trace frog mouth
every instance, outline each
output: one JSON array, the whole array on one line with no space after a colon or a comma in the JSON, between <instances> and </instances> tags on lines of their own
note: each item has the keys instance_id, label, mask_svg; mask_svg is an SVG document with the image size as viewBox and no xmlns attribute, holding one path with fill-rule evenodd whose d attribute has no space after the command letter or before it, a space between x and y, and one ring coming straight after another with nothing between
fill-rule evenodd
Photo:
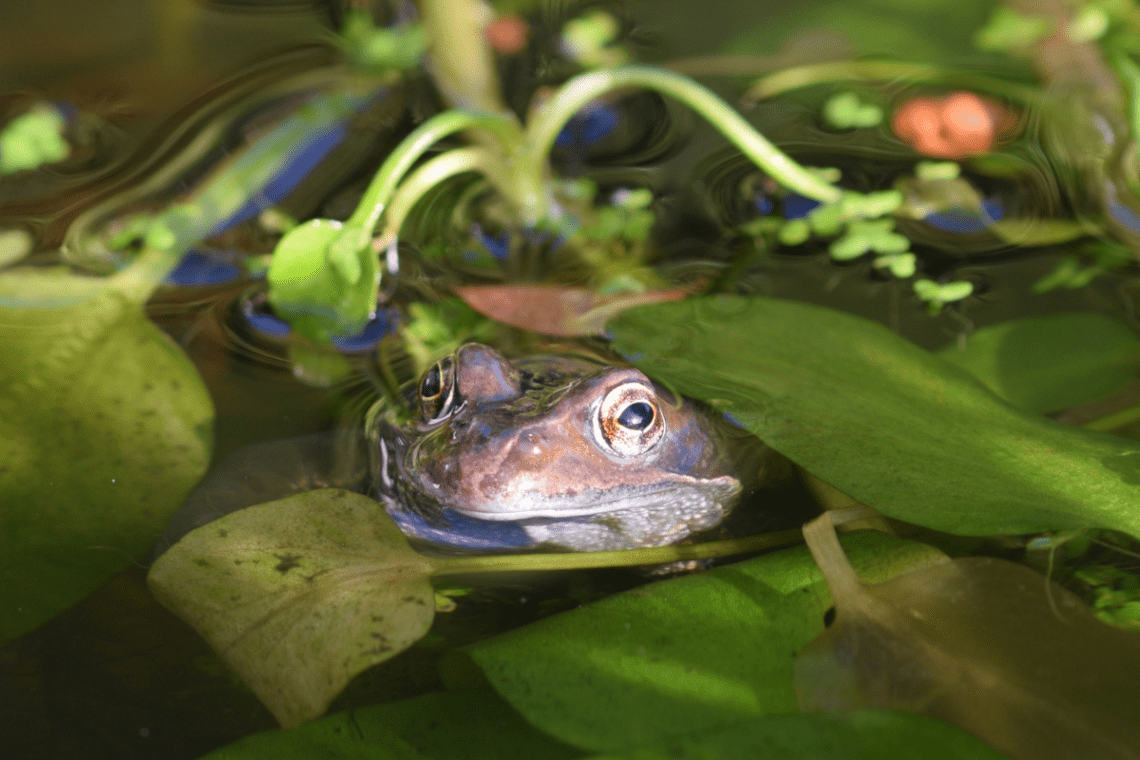
<instances>
[{"instance_id":1,"label":"frog mouth","mask_svg":"<svg viewBox=\"0 0 1140 760\"><path fill-rule=\"evenodd\" d=\"M674 510L679 514L719 507L726 509L733 504L742 491L741 483L734 477L726 475L709 479L701 479L687 476L682 480L650 486L621 486L604 489L585 489L577 494L569 496L548 496L532 493L523 494L509 505L499 502L488 502L483 505L462 507L452 504L448 508L464 516L490 521L560 520L571 518L588 518L617 513L659 513Z\"/></svg>"}]
</instances>

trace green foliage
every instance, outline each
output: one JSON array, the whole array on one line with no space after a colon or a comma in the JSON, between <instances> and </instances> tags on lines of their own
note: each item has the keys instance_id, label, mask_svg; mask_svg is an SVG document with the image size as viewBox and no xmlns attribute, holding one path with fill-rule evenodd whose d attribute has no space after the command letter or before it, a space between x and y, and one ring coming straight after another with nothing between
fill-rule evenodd
<instances>
[{"instance_id":1,"label":"green foliage","mask_svg":"<svg viewBox=\"0 0 1140 760\"><path fill-rule=\"evenodd\" d=\"M1020 51L1044 39L1053 32L1053 23L1045 17L1023 15L1005 5L999 5L994 10L987 24L976 33L975 43L979 49L990 51Z\"/></svg>"},{"instance_id":2,"label":"green foliage","mask_svg":"<svg viewBox=\"0 0 1140 760\"><path fill-rule=\"evenodd\" d=\"M952 344L939 351L939 356L971 373L995 393L1021 409L1034 412L1057 411L1101 398L1117 390L1140 374L1140 340L1132 330L1117 321L1099 314L1066 314L1009 321L974 331L962 345Z\"/></svg>"},{"instance_id":3,"label":"green foliage","mask_svg":"<svg viewBox=\"0 0 1140 760\"><path fill-rule=\"evenodd\" d=\"M459 298L450 298L434 304L423 302L411 304L408 309L409 319L400 335L407 353L412 357L416 376L420 375L439 359L453 352L463 343L471 341L485 342L493 336L497 329L495 323L474 310Z\"/></svg>"},{"instance_id":4,"label":"green foliage","mask_svg":"<svg viewBox=\"0 0 1140 760\"><path fill-rule=\"evenodd\" d=\"M70 146L62 134L66 123L58 110L49 106L38 106L15 118L0 130L0 175L37 168L43 165L57 162L67 158L70 153Z\"/></svg>"},{"instance_id":5,"label":"green foliage","mask_svg":"<svg viewBox=\"0 0 1140 760\"><path fill-rule=\"evenodd\" d=\"M973 293L973 284L968 281L954 281L946 283L938 283L929 279L919 279L913 283L913 291L920 299L926 303L928 311L932 314L938 314L946 304L965 299Z\"/></svg>"},{"instance_id":6,"label":"green foliage","mask_svg":"<svg viewBox=\"0 0 1140 760\"><path fill-rule=\"evenodd\" d=\"M796 711L791 679L793 654L823 630L823 614L831 602L808 552L801 547L627 592L467 647L466 652L500 694L531 723L568 744L595 751L621 751L773 714L788 714ZM880 534L859 533L846 540L861 571L880 580L943 558L935 549ZM459 678L466 660L457 657L445 665L445 675Z\"/></svg>"},{"instance_id":7,"label":"green foliage","mask_svg":"<svg viewBox=\"0 0 1140 760\"><path fill-rule=\"evenodd\" d=\"M868 221L862 220L853 220L849 223L845 234L830 245L828 250L832 259L838 261L848 261L872 251L884 255L892 255L904 253L909 248L910 242L906 237L894 232L894 219L877 219Z\"/></svg>"},{"instance_id":8,"label":"green foliage","mask_svg":"<svg viewBox=\"0 0 1140 760\"><path fill-rule=\"evenodd\" d=\"M482 689L452 693L436 693L392 703L360 708L326 717L288 731L278 730L259 733L205 756L202 760L316 760L500 760L504 758L542 758L546 760L569 760L582 754L554 740L532 727L491 691Z\"/></svg>"},{"instance_id":9,"label":"green foliage","mask_svg":"<svg viewBox=\"0 0 1140 760\"><path fill-rule=\"evenodd\" d=\"M966 535L1016 534L1098 525L1140 536L1140 515L1134 506L1140 493L1140 468L1132 441L1069 427L1011 408L962 370L909 343L878 324L828 309L779 300L718 297L641 307L620 314L610 324L618 351L635 358L634 364L684 394L709 401L773 447L840 491L893 517L951 533Z\"/></svg>"},{"instance_id":10,"label":"green foliage","mask_svg":"<svg viewBox=\"0 0 1140 760\"><path fill-rule=\"evenodd\" d=\"M405 70L418 66L428 47L428 36L423 26L417 23L405 24L391 28L377 27L368 11L352 9L346 13L343 27L341 32L342 44L354 66L366 70L376 71Z\"/></svg>"},{"instance_id":11,"label":"green foliage","mask_svg":"<svg viewBox=\"0 0 1140 760\"><path fill-rule=\"evenodd\" d=\"M1140 707L1133 696L1140 677L1140 637L1100 622L1076 596L1022 565L986 557L969 557L928 566L880 584L861 581L839 543L829 514L804 527L807 542L833 594L836 613L833 624L799 653L795 666L796 695L800 710L898 709L917 712L955 724L1000 750L1018 758L1063 757L1133 758L1140 743Z\"/></svg>"},{"instance_id":12,"label":"green foliage","mask_svg":"<svg viewBox=\"0 0 1140 760\"><path fill-rule=\"evenodd\" d=\"M292 324L298 333L319 344L329 344L333 334L350 335L362 329L375 311L380 277L377 258L371 247L368 233L363 229L324 219L314 219L290 230L277 244L267 276L270 287L270 299L276 312Z\"/></svg>"},{"instance_id":13,"label":"green foliage","mask_svg":"<svg viewBox=\"0 0 1140 760\"><path fill-rule=\"evenodd\" d=\"M617 19L603 10L593 10L582 16L568 21L562 29L562 52L570 58L587 68L611 67L624 63L628 60L628 55L623 49L612 45L619 30Z\"/></svg>"},{"instance_id":14,"label":"green foliage","mask_svg":"<svg viewBox=\"0 0 1140 760\"><path fill-rule=\"evenodd\" d=\"M770 716L762 719L734 724L647 748L640 748L617 754L594 755L593 760L738 760L742 758L779 758L789 760L814 760L822 758L843 758L847 760L883 760L919 757L943 760L996 760L1005 757L969 735L942 722L895 712L865 710L831 714Z\"/></svg>"},{"instance_id":15,"label":"green foliage","mask_svg":"<svg viewBox=\"0 0 1140 760\"><path fill-rule=\"evenodd\" d=\"M823 108L823 117L828 124L839 129L867 128L876 126L883 121L883 111L879 106L864 101L854 92L846 91L835 94L827 100Z\"/></svg>"},{"instance_id":16,"label":"green foliage","mask_svg":"<svg viewBox=\"0 0 1140 760\"><path fill-rule=\"evenodd\" d=\"M378 503L363 495L335 489L321 489L236 511L186 535L155 562L147 582L157 599L193 626L253 690L283 726L290 727L316 717L356 674L403 651L427 632L435 611L434 593L428 579L434 564L411 549L403 535Z\"/></svg>"},{"instance_id":17,"label":"green foliage","mask_svg":"<svg viewBox=\"0 0 1140 760\"><path fill-rule=\"evenodd\" d=\"M143 559L165 522L206 467L211 450L212 404L197 372L178 347L143 316L141 305L150 289L138 289L133 269L106 280L73 276L64 271L11 270L0 275L0 455L0 565L5 581L0 588L0 640L23 634L77 602L131 562Z\"/></svg>"},{"instance_id":18,"label":"green foliage","mask_svg":"<svg viewBox=\"0 0 1140 760\"><path fill-rule=\"evenodd\" d=\"M1032 290L1037 293L1044 293L1058 288L1077 289L1085 286L1096 277L1106 272L1118 269L1132 262L1134 257L1130 250L1123 246L1106 240L1089 242L1082 247L1079 255L1064 256L1053 272L1034 283Z\"/></svg>"},{"instance_id":19,"label":"green foliage","mask_svg":"<svg viewBox=\"0 0 1140 760\"><path fill-rule=\"evenodd\" d=\"M1073 575L1091 591L1093 600L1092 607L1098 618L1107 623L1140 631L1140 576L1112 565L1089 565L1076 570Z\"/></svg>"}]
</instances>

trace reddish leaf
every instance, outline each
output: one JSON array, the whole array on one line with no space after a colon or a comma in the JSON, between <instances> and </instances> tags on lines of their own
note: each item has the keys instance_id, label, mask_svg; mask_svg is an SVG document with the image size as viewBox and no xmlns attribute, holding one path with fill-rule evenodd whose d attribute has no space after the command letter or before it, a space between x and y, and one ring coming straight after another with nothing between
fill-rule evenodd
<instances>
[{"instance_id":1,"label":"reddish leaf","mask_svg":"<svg viewBox=\"0 0 1140 760\"><path fill-rule=\"evenodd\" d=\"M486 286L466 286L453 289L456 294L479 313L506 324L549 335L564 336L585 336L599 334L612 316L631 307L652 303L684 299L692 291L677 289L634 294L602 295L588 289L555 285L490 285Z\"/></svg>"}]
</instances>

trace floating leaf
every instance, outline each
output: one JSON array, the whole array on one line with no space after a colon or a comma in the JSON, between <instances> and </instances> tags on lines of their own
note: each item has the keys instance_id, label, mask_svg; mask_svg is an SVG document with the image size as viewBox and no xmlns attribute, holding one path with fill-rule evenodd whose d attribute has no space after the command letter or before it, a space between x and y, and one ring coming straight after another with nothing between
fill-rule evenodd
<instances>
[{"instance_id":1,"label":"floating leaf","mask_svg":"<svg viewBox=\"0 0 1140 760\"><path fill-rule=\"evenodd\" d=\"M268 757L277 760L360 760L365 757L380 760L496 760L503 758L542 758L546 760L561 760L580 757L581 753L558 742L532 727L495 694L485 689L452 693L435 693L397 702L359 708L325 717L294 729L266 731L246 738L206 756L203 760L261 760Z\"/></svg>"},{"instance_id":2,"label":"floating leaf","mask_svg":"<svg viewBox=\"0 0 1140 760\"><path fill-rule=\"evenodd\" d=\"M970 372L995 393L1020 408L1036 412L1056 411L1098 399L1119 389L1140 374L1140 339L1133 330L1110 318L1099 314L1066 314L1015 320L980 329L970 335L963 346L952 344L937 352L942 358Z\"/></svg>"},{"instance_id":3,"label":"floating leaf","mask_svg":"<svg viewBox=\"0 0 1140 760\"><path fill-rule=\"evenodd\" d=\"M703 399L734 418L768 444L840 491L893 517L948 532L972 535L1021 534L1100 525L1140 536L1140 455L1133 441L1068 427L1012 408L963 371L870 321L824 308L780 300L717 297L643 307L621 314L610 325L617 349L634 360L634 364L688 396Z\"/></svg>"},{"instance_id":4,"label":"floating leaf","mask_svg":"<svg viewBox=\"0 0 1140 760\"><path fill-rule=\"evenodd\" d=\"M976 557L938 563L879 584L863 584L847 559L828 514L805 527L805 537L831 589L837 614L831 627L801 652L795 666L797 701L804 711L845 710L871 707L915 711L955 724L1016 759L1041 760L1079 757L1140 758L1140 705L1135 698L1140 677L1140 637L1098 621L1076 596L1025 566L992 558Z\"/></svg>"},{"instance_id":5,"label":"floating leaf","mask_svg":"<svg viewBox=\"0 0 1140 760\"><path fill-rule=\"evenodd\" d=\"M293 726L320 715L354 675L401 652L425 634L434 616L434 593L428 578L433 568L431 561L413 551L381 505L362 495L337 489L321 489L237 511L189 533L156 561L147 579L156 598L195 628L257 695L284 727Z\"/></svg>"},{"instance_id":6,"label":"floating leaf","mask_svg":"<svg viewBox=\"0 0 1140 760\"><path fill-rule=\"evenodd\" d=\"M620 311L642 304L684 299L689 291L680 289L621 295L601 295L589 289L550 285L489 285L456 287L455 292L476 311L506 324L549 335L568 336L587 336L601 333L607 321Z\"/></svg>"},{"instance_id":7,"label":"floating leaf","mask_svg":"<svg viewBox=\"0 0 1140 760\"><path fill-rule=\"evenodd\" d=\"M831 602L807 550L800 546L741 563L642 587L470 646L465 651L499 693L536 726L565 742L589 750L619 751L768 714L784 714L796 711L791 679L793 655L823 629L823 614ZM866 531L844 539L863 573L882 579L913 566L944 559L937 549ZM444 676L457 680L469 662L458 654L444 664Z\"/></svg>"},{"instance_id":8,"label":"floating leaf","mask_svg":"<svg viewBox=\"0 0 1140 760\"><path fill-rule=\"evenodd\" d=\"M0 577L0 640L23 634L85 597L135 558L143 558L169 516L206 468L211 448L212 403L196 371L175 343L145 318L140 307L146 295L136 287L141 276L132 269L108 279L75 277L62 270L15 270L0 275L0 444ZM155 283L165 276L165 270L155 272Z\"/></svg>"},{"instance_id":9,"label":"floating leaf","mask_svg":"<svg viewBox=\"0 0 1140 760\"><path fill-rule=\"evenodd\" d=\"M845 91L832 96L823 106L823 117L832 126L840 129L867 128L878 125L883 119L883 110L872 103L865 103L855 92Z\"/></svg>"}]
</instances>

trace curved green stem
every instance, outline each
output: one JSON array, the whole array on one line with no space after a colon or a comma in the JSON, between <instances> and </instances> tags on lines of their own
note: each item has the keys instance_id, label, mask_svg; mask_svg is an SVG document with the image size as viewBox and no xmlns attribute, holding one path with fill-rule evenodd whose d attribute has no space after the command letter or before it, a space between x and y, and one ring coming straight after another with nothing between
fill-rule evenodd
<instances>
[{"instance_id":1,"label":"curved green stem","mask_svg":"<svg viewBox=\"0 0 1140 760\"><path fill-rule=\"evenodd\" d=\"M1012 84L996 78L962 72L928 65L885 61L842 62L808 65L790 68L765 76L754 84L741 98L746 101L762 100L796 89L826 82L878 80L920 82L944 82L982 90L1009 97L1023 103L1034 99L1041 94L1034 88Z\"/></svg>"},{"instance_id":2,"label":"curved green stem","mask_svg":"<svg viewBox=\"0 0 1140 760\"><path fill-rule=\"evenodd\" d=\"M379 251L395 241L406 217L413 207L426 193L448 178L469 171L478 171L487 176L496 187L502 188L505 180L500 176L501 158L482 147L471 147L451 150L425 163L412 173L393 195L388 210L384 233L374 247Z\"/></svg>"},{"instance_id":3,"label":"curved green stem","mask_svg":"<svg viewBox=\"0 0 1140 760\"><path fill-rule=\"evenodd\" d=\"M655 547L612 551L568 553L430 558L434 566L433 577L473 573L523 571L549 571L654 565L681 561L709 559L797 544L802 542L803 536L800 529L692 545Z\"/></svg>"},{"instance_id":4,"label":"curved green stem","mask_svg":"<svg viewBox=\"0 0 1140 760\"><path fill-rule=\"evenodd\" d=\"M108 286L122 293L124 297L141 308L179 262L190 246L191 242L181 242L167 249L153 248L145 248L128 267L107 278Z\"/></svg>"},{"instance_id":5,"label":"curved green stem","mask_svg":"<svg viewBox=\"0 0 1140 760\"><path fill-rule=\"evenodd\" d=\"M520 150L522 143L522 130L515 119L499 114L460 110L452 110L438 114L422 124L405 138L387 158L366 190L359 204L345 225L363 228L371 234L400 181L416 162L438 141L449 135L470 128L480 128L494 135L508 156Z\"/></svg>"},{"instance_id":6,"label":"curved green stem","mask_svg":"<svg viewBox=\"0 0 1140 760\"><path fill-rule=\"evenodd\" d=\"M833 202L839 199L841 192L838 188L822 180L786 155L755 130L749 122L710 90L686 77L660 69L643 66L625 66L588 73L571 79L548 101L542 106L537 116L526 128L527 153L525 166L519 170L538 178L544 172L546 158L560 130L580 109L603 94L624 87L644 87L670 96L686 104L708 120L749 158L784 186L805 196L824 202Z\"/></svg>"}]
</instances>

